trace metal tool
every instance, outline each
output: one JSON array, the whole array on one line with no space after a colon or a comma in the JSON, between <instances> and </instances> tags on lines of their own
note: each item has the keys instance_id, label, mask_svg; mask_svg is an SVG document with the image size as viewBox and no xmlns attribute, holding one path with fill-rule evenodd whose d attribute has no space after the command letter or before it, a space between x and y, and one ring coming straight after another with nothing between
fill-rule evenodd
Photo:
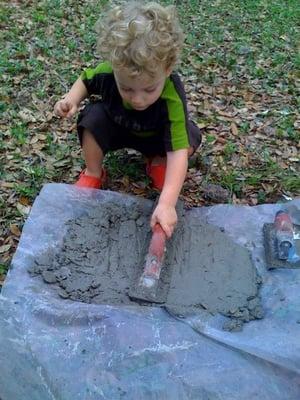
<instances>
[{"instance_id":1,"label":"metal tool","mask_svg":"<svg viewBox=\"0 0 300 400\"><path fill-rule=\"evenodd\" d=\"M300 226L296 224L293 224L292 218L288 211L283 209L276 213L275 218L273 223L265 223L263 227L264 244L266 259L266 265L267 269L283 268L285 269L294 268L292 269L300 268L300 243L298 239L298 234L300 231Z\"/></svg>"},{"instance_id":2,"label":"metal tool","mask_svg":"<svg viewBox=\"0 0 300 400\"><path fill-rule=\"evenodd\" d=\"M143 286L146 288L153 288L157 283L160 277L161 270L163 265L164 257L166 249L165 245L166 241L166 235L162 228L161 228L160 224L156 224L153 230L153 233L149 248L148 254L146 256L144 270L140 280L139 285Z\"/></svg>"},{"instance_id":3,"label":"metal tool","mask_svg":"<svg viewBox=\"0 0 300 400\"><path fill-rule=\"evenodd\" d=\"M281 210L276 213L274 222L274 226L276 245L277 253L279 260L288 260L289 256L291 252L295 247L294 234L293 224L290 215L285 211Z\"/></svg>"},{"instance_id":4,"label":"metal tool","mask_svg":"<svg viewBox=\"0 0 300 400\"><path fill-rule=\"evenodd\" d=\"M145 258L145 262L142 274L138 278L131 290L129 296L136 299L154 302L161 303L161 301L157 295L157 291L158 289L160 276L164 261L166 250L166 235L160 224L156 224L153 230L152 236L149 247L148 252Z\"/></svg>"}]
</instances>

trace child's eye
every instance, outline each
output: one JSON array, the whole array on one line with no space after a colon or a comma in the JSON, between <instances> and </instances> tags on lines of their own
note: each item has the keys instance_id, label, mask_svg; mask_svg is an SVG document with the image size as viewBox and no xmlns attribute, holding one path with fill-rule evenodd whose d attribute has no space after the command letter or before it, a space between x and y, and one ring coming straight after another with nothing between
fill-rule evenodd
<instances>
[{"instance_id":1,"label":"child's eye","mask_svg":"<svg viewBox=\"0 0 300 400\"><path fill-rule=\"evenodd\" d=\"M119 88L124 92L129 92L133 89L127 88L121 88L123 87Z\"/></svg>"},{"instance_id":2,"label":"child's eye","mask_svg":"<svg viewBox=\"0 0 300 400\"><path fill-rule=\"evenodd\" d=\"M152 89L145 89L146 94L147 93L151 93L155 91L155 88L150 88Z\"/></svg>"}]
</instances>

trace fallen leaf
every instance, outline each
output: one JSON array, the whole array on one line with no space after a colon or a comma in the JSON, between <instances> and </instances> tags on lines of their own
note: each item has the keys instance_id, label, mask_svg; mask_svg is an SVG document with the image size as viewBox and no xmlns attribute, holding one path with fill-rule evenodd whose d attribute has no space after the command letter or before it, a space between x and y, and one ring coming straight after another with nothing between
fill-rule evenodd
<instances>
[{"instance_id":1,"label":"fallen leaf","mask_svg":"<svg viewBox=\"0 0 300 400\"><path fill-rule=\"evenodd\" d=\"M36 122L36 119L31 110L24 108L18 113L18 114L22 121L27 123L30 122Z\"/></svg>"},{"instance_id":2,"label":"fallen leaf","mask_svg":"<svg viewBox=\"0 0 300 400\"><path fill-rule=\"evenodd\" d=\"M29 214L31 207L29 206L25 206L20 203L17 203L16 207L17 209L22 215L27 216Z\"/></svg>"},{"instance_id":3,"label":"fallen leaf","mask_svg":"<svg viewBox=\"0 0 300 400\"><path fill-rule=\"evenodd\" d=\"M9 244L5 245L0 246L0 254L2 254L6 252L10 249L11 245Z\"/></svg>"},{"instance_id":4,"label":"fallen leaf","mask_svg":"<svg viewBox=\"0 0 300 400\"><path fill-rule=\"evenodd\" d=\"M217 137L216 141L219 143L224 144L228 141L224 138L222 137Z\"/></svg>"},{"instance_id":5,"label":"fallen leaf","mask_svg":"<svg viewBox=\"0 0 300 400\"><path fill-rule=\"evenodd\" d=\"M30 140L30 144L34 144L38 142L39 140L37 136L35 136Z\"/></svg>"},{"instance_id":6,"label":"fallen leaf","mask_svg":"<svg viewBox=\"0 0 300 400\"><path fill-rule=\"evenodd\" d=\"M230 127L231 131L234 136L237 136L239 133L237 126L234 122L232 122Z\"/></svg>"},{"instance_id":7,"label":"fallen leaf","mask_svg":"<svg viewBox=\"0 0 300 400\"><path fill-rule=\"evenodd\" d=\"M19 203L25 206L28 206L30 204L30 200L26 197L25 196L21 196L19 199Z\"/></svg>"},{"instance_id":8,"label":"fallen leaf","mask_svg":"<svg viewBox=\"0 0 300 400\"><path fill-rule=\"evenodd\" d=\"M222 117L226 117L230 119L234 117L235 115L236 117L237 112L235 111L231 112L219 110L217 110L219 115L224 116Z\"/></svg>"},{"instance_id":9,"label":"fallen leaf","mask_svg":"<svg viewBox=\"0 0 300 400\"><path fill-rule=\"evenodd\" d=\"M296 157L291 157L287 159L290 161L293 162L299 162L300 159Z\"/></svg>"},{"instance_id":10,"label":"fallen leaf","mask_svg":"<svg viewBox=\"0 0 300 400\"><path fill-rule=\"evenodd\" d=\"M1 181L0 184L1 187L6 188L13 188L15 185L15 183L11 182L5 182Z\"/></svg>"},{"instance_id":11,"label":"fallen leaf","mask_svg":"<svg viewBox=\"0 0 300 400\"><path fill-rule=\"evenodd\" d=\"M11 224L10 226L10 230L12 233L14 235L18 237L21 235L21 232L19 228L16 224Z\"/></svg>"},{"instance_id":12,"label":"fallen leaf","mask_svg":"<svg viewBox=\"0 0 300 400\"><path fill-rule=\"evenodd\" d=\"M147 193L145 189L133 188L132 190L134 194L139 195L146 195L146 193Z\"/></svg>"}]
</instances>

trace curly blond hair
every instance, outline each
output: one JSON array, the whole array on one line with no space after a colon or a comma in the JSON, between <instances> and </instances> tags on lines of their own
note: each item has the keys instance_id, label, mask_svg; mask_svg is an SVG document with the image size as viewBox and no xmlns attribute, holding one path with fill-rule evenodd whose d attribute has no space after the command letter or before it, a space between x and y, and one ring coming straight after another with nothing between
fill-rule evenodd
<instances>
[{"instance_id":1,"label":"curly blond hair","mask_svg":"<svg viewBox=\"0 0 300 400\"><path fill-rule=\"evenodd\" d=\"M144 2L131 1L115 6L105 14L98 22L96 26L99 35L98 42L98 51L103 58L111 63L113 69L120 69L124 68L128 69L131 76L135 76L144 73L154 76L157 72L158 64L167 69L172 69L179 60L180 53L182 48L184 36L178 21L175 6L163 6L157 3L153 2L144 3Z\"/></svg>"}]
</instances>

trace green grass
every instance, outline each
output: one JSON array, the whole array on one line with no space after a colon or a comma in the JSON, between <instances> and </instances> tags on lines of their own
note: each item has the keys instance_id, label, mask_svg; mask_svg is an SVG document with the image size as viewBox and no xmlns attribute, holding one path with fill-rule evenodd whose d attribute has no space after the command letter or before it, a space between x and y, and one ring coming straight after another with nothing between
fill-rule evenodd
<instances>
[{"instance_id":1,"label":"green grass","mask_svg":"<svg viewBox=\"0 0 300 400\"><path fill-rule=\"evenodd\" d=\"M276 0L269 1L265 0L258 1L250 0L242 2L233 0L223 1L184 1L180 3L179 9L185 23L191 25L190 20L192 14L192 28L187 35L186 58L190 53L197 64L200 71L204 73L204 78L208 82L214 80L207 66L217 65L231 71L238 77L247 74L250 79L264 79L265 87L272 92L272 86L280 79L285 87L293 90L289 85L289 78L299 69L299 55L296 50L299 39L299 32L300 6L297 0L282 1Z\"/></svg>"},{"instance_id":2,"label":"green grass","mask_svg":"<svg viewBox=\"0 0 300 400\"><path fill-rule=\"evenodd\" d=\"M15 126L12 126L11 131L11 137L16 141L16 145L22 145L26 143L28 134L27 133L27 129L26 125L22 124L19 124Z\"/></svg>"},{"instance_id":3,"label":"green grass","mask_svg":"<svg viewBox=\"0 0 300 400\"><path fill-rule=\"evenodd\" d=\"M74 127L65 135L70 126L57 119L47 119L55 103L68 89L84 67L95 65L99 59L96 53L96 37L94 25L107 1L93 0L79 2L74 0L35 1L29 2L19 2L15 5L3 1L0 7L1 41L4 45L0 55L0 73L1 85L0 110L1 114L0 147L1 180L15 183L15 195L34 199L43 184L49 181L74 181L73 168L82 165ZM300 101L297 92L296 80L299 73L300 59L298 54L300 9L299 0L248 0L244 1L228 0L185 0L178 2L165 0L161 3L177 4L179 16L186 33L186 43L180 70L187 80L193 75L201 87L225 88L220 100L240 110L248 105L242 93L250 89L260 97L256 101L260 108L255 117L263 123L270 121L276 133L266 145L276 147L276 140L286 140L286 146L297 146L300 139L295 123L299 116ZM259 166L250 165L243 169L232 167L231 162L234 156L239 153L241 139L255 135L249 120L244 119L238 122L239 137L229 139L220 154L213 155L220 126L227 126L219 120L217 111L205 116L201 114L202 94L196 89L199 96L200 112L197 118L215 128L207 133L203 150L203 157L209 152L215 166L208 172L212 180L227 187L236 195L243 196L243 186L252 184L263 202L262 182L276 182L278 188L295 194L299 192L299 179L293 168L284 169L276 162L264 159L263 152L264 143L258 150ZM106 163L112 177L127 175L134 180L140 179L141 166L137 163L123 163L121 154L108 156ZM46 137L44 147L37 148L29 143L40 133L44 133ZM36 118L36 122L25 121L19 113L24 107L31 110ZM237 93L230 92L230 85L235 86ZM261 104L262 96L267 96L267 103ZM219 98L211 96L210 100L215 103ZM7 155L12 156L11 161L7 162Z\"/></svg>"},{"instance_id":4,"label":"green grass","mask_svg":"<svg viewBox=\"0 0 300 400\"><path fill-rule=\"evenodd\" d=\"M9 268L10 267L6 264L4 264L0 263L0 275L6 275L7 272Z\"/></svg>"},{"instance_id":5,"label":"green grass","mask_svg":"<svg viewBox=\"0 0 300 400\"><path fill-rule=\"evenodd\" d=\"M120 176L128 176L128 178L134 182L144 182L145 184L150 182L145 173L145 166L143 160L139 157L132 157L121 151L110 153L107 155L104 163L106 168L107 168L109 177L113 179Z\"/></svg>"}]
</instances>

